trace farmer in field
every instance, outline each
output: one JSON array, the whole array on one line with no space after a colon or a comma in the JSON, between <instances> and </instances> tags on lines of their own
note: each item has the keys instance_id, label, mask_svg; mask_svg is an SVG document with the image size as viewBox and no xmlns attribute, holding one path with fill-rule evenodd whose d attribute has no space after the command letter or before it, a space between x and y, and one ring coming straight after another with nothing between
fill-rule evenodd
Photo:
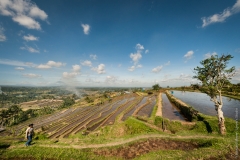
<instances>
[{"instance_id":1,"label":"farmer in field","mask_svg":"<svg viewBox=\"0 0 240 160\"><path fill-rule=\"evenodd\" d=\"M27 141L25 144L27 146L31 145L31 142L34 135L34 131L33 124L29 124L29 126L26 131L26 135Z\"/></svg>"}]
</instances>

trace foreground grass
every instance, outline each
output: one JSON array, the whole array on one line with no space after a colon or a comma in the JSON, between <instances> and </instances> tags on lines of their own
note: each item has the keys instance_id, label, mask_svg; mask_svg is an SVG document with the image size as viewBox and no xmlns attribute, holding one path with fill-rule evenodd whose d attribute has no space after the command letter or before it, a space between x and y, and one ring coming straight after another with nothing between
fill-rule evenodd
<instances>
[{"instance_id":1,"label":"foreground grass","mask_svg":"<svg viewBox=\"0 0 240 160\"><path fill-rule=\"evenodd\" d=\"M230 119L226 119L226 124L228 132L226 136L222 136L218 134L217 121L215 117L207 116L203 116L204 120L195 122L195 125L185 125L176 121L170 121L156 116L154 124L160 128L163 120L166 123L168 132L161 132L150 127L144 124L147 123L131 117L124 122L102 128L97 132L85 136L80 134L72 136L66 139L48 139L43 135L37 135L33 145L29 147L25 147L23 137L0 137L0 159L9 159L13 158L18 159L46 159L59 160L76 159L89 160L94 159L98 160L111 159L116 160L124 158L113 156L100 156L95 154L95 151L104 148L113 150L136 143L138 141L143 141L149 136L155 135L165 139L183 141L187 142L191 141L202 145L202 147L190 151L174 150L163 150L151 151L145 154L133 158L142 160L151 159L151 160L158 159L207 159L211 157L217 157L222 156L224 160L225 155L235 150L236 146L236 138L235 121ZM118 145L118 143L131 138L134 140L125 144ZM82 149L80 147L89 145L93 145L95 143L95 147L93 147ZM104 147L108 144L113 144L112 146ZM142 137L146 137L142 139L137 139L137 137ZM104 144L99 147L96 146Z\"/></svg>"}]
</instances>

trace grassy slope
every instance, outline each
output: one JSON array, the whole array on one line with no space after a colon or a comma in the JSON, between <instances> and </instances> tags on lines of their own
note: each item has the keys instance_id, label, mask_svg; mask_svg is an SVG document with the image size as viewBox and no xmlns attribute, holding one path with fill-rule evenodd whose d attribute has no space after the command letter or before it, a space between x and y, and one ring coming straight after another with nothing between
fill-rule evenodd
<instances>
[{"instance_id":1,"label":"grassy slope","mask_svg":"<svg viewBox=\"0 0 240 160\"><path fill-rule=\"evenodd\" d=\"M66 139L62 139L58 140L48 139L43 135L37 135L38 140L34 140L35 144L29 147L24 147L24 142L19 139L21 137L0 137L0 157L10 158L11 157L33 157L37 159L48 159L46 158L58 159L122 159L118 157L103 157L94 154L94 149L91 148L87 149L78 149L70 146L72 145L77 146L81 146L89 144L109 144L111 143L117 145L107 148L118 148L117 143L127 139L143 135L148 136L155 135L159 135L166 138L184 141L194 141L198 143L209 143L211 147L205 147L190 151L187 152L178 150L167 151L165 150L153 151L135 158L138 159L160 159L158 158L167 159L179 159L188 157L191 159L207 158L210 156L224 155L235 148L235 121L230 119L226 119L226 123L228 134L223 137L219 135L216 127L217 122L215 117L205 116L206 123L199 121L194 125L184 125L179 122L169 121L164 118L168 131L174 131L175 135L168 132L160 132L146 125L141 121L131 117L127 120L118 124L104 127L97 132L86 136L80 135L76 135ZM156 117L155 121L155 125L161 127L162 121L162 117ZM207 132L206 122L208 122L209 126L212 127L212 133ZM7 147L10 145L9 149L2 149ZM50 147L54 145L54 149Z\"/></svg>"},{"instance_id":2,"label":"grassy slope","mask_svg":"<svg viewBox=\"0 0 240 160\"><path fill-rule=\"evenodd\" d=\"M216 117L210 116L202 115L203 119L190 124L183 124L178 121L170 121L161 117L155 117L155 113L157 109L155 105L153 113L149 119L142 121L133 117L128 118L124 123L120 121L113 125L106 126L93 133L86 135L77 134L66 139L48 139L43 134L37 134L34 140L34 145L27 147L24 146L25 140L21 137L0 137L0 159L3 158L7 159L15 157L17 159L21 158L44 159L97 159L101 160L108 159L123 159L119 157L105 157L93 154L96 149L92 147L88 147L88 145L95 145L95 147L99 147L108 146L107 149L115 149L119 147L134 143L140 140L144 137L157 137L167 139L172 139L180 141L192 141L200 144L207 145L197 149L189 151L173 150L164 150L152 151L146 154L138 156L134 159L152 159L150 160L159 159L206 159L212 157L224 157L225 154L235 150L236 146L236 131L239 135L240 131L236 129L236 121L226 118L225 122L227 130L227 135L223 136L219 135L218 130L218 122ZM164 132L160 131L164 124L167 130ZM85 146L85 149L79 149L83 147ZM150 125L146 125L146 123L152 124ZM158 130L154 129L158 126ZM156 127L151 127L153 124Z\"/></svg>"}]
</instances>

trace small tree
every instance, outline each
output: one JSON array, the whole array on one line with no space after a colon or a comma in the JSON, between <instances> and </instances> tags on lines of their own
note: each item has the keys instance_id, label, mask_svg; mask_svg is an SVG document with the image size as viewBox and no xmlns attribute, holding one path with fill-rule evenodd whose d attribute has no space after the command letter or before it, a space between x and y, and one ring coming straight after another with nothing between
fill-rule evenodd
<instances>
[{"instance_id":1,"label":"small tree","mask_svg":"<svg viewBox=\"0 0 240 160\"><path fill-rule=\"evenodd\" d=\"M160 88L159 84L156 84L152 86L153 90L157 90L157 92Z\"/></svg>"},{"instance_id":2,"label":"small tree","mask_svg":"<svg viewBox=\"0 0 240 160\"><path fill-rule=\"evenodd\" d=\"M228 61L233 58L231 55L223 55L219 57L217 56L219 55L214 55L209 58L204 60L199 63L203 65L203 67L202 68L197 66L198 67L194 68L196 75L192 78L196 78L202 82L202 89L211 99L211 101L213 101L215 105L215 109L217 112L218 119L219 125L219 129L221 134L225 134L226 130L224 122L224 118L222 110L223 103L222 99L222 95L221 92L225 84L227 84L231 78L232 77L234 76L235 72L235 67L232 67L226 70Z\"/></svg>"}]
</instances>

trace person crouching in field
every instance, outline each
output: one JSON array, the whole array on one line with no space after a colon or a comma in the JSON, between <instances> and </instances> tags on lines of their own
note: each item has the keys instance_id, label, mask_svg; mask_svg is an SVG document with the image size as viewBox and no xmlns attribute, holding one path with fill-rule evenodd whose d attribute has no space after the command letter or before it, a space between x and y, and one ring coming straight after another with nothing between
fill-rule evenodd
<instances>
[{"instance_id":1,"label":"person crouching in field","mask_svg":"<svg viewBox=\"0 0 240 160\"><path fill-rule=\"evenodd\" d=\"M27 141L25 144L27 146L31 145L31 142L34 135L34 131L33 124L29 124L29 126L26 131L26 135Z\"/></svg>"}]
</instances>

